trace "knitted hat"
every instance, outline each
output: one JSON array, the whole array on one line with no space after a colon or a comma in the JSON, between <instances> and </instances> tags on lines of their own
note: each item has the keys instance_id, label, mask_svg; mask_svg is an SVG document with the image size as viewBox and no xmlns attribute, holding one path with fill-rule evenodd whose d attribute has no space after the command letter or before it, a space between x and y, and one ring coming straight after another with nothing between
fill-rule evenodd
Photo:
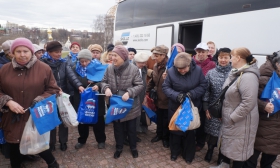
<instances>
[{"instance_id":1,"label":"knitted hat","mask_svg":"<svg viewBox=\"0 0 280 168\"><path fill-rule=\"evenodd\" d=\"M92 60L92 55L90 51L91 50L86 49L82 49L78 54L77 58L79 59L84 58L85 59Z\"/></svg>"},{"instance_id":2,"label":"knitted hat","mask_svg":"<svg viewBox=\"0 0 280 168\"><path fill-rule=\"evenodd\" d=\"M146 62L149 58L150 57L147 53L143 52L141 52L137 53L134 57L134 61L137 62Z\"/></svg>"},{"instance_id":3,"label":"knitted hat","mask_svg":"<svg viewBox=\"0 0 280 168\"><path fill-rule=\"evenodd\" d=\"M128 58L128 54L129 54L127 49L123 46L122 45L118 45L114 47L113 52L117 53L125 62Z\"/></svg>"},{"instance_id":4,"label":"knitted hat","mask_svg":"<svg viewBox=\"0 0 280 168\"><path fill-rule=\"evenodd\" d=\"M117 45L123 45L122 41L116 41L115 43L115 47Z\"/></svg>"},{"instance_id":5,"label":"knitted hat","mask_svg":"<svg viewBox=\"0 0 280 168\"><path fill-rule=\"evenodd\" d=\"M172 52L175 46L176 46L176 47L181 49L182 52L185 52L185 47L180 43L176 43L172 46L171 50Z\"/></svg>"},{"instance_id":6,"label":"knitted hat","mask_svg":"<svg viewBox=\"0 0 280 168\"><path fill-rule=\"evenodd\" d=\"M77 42L73 42L70 47L70 50L74 44L75 45L79 46L80 50L81 48L81 47L79 43Z\"/></svg>"},{"instance_id":7,"label":"knitted hat","mask_svg":"<svg viewBox=\"0 0 280 168\"><path fill-rule=\"evenodd\" d=\"M177 54L177 55L174 60L174 66L177 68L181 68L179 69L184 68L185 68L190 65L192 59L190 54L184 52Z\"/></svg>"},{"instance_id":8,"label":"knitted hat","mask_svg":"<svg viewBox=\"0 0 280 168\"><path fill-rule=\"evenodd\" d=\"M32 53L33 55L34 53L34 48L32 43L29 39L23 38L18 38L14 40L12 44L10 49L11 53L15 54L14 53L14 51L17 47L22 46L27 47Z\"/></svg>"},{"instance_id":9,"label":"knitted hat","mask_svg":"<svg viewBox=\"0 0 280 168\"><path fill-rule=\"evenodd\" d=\"M137 54L137 51L133 48L128 48L127 50L130 52L135 52L133 53Z\"/></svg>"},{"instance_id":10,"label":"knitted hat","mask_svg":"<svg viewBox=\"0 0 280 168\"><path fill-rule=\"evenodd\" d=\"M97 44L92 44L88 46L88 50L93 51L99 51L101 54L103 51L103 49L101 45Z\"/></svg>"},{"instance_id":11,"label":"knitted hat","mask_svg":"<svg viewBox=\"0 0 280 168\"><path fill-rule=\"evenodd\" d=\"M62 45L57 41L52 41L48 43L47 44L46 51L49 52L60 50L62 50Z\"/></svg>"},{"instance_id":12,"label":"knitted hat","mask_svg":"<svg viewBox=\"0 0 280 168\"><path fill-rule=\"evenodd\" d=\"M34 49L34 53L38 52L36 51L44 50L42 47L36 44L33 44Z\"/></svg>"},{"instance_id":13,"label":"knitted hat","mask_svg":"<svg viewBox=\"0 0 280 168\"><path fill-rule=\"evenodd\" d=\"M168 51L169 51L168 47L167 47L163 45L158 45L160 46L156 46L153 51L154 54L163 54L167 55Z\"/></svg>"},{"instance_id":14,"label":"knitted hat","mask_svg":"<svg viewBox=\"0 0 280 168\"><path fill-rule=\"evenodd\" d=\"M2 43L2 48L5 53L9 51L10 51L10 46L11 48L12 42L15 40L6 40L6 41Z\"/></svg>"}]
</instances>

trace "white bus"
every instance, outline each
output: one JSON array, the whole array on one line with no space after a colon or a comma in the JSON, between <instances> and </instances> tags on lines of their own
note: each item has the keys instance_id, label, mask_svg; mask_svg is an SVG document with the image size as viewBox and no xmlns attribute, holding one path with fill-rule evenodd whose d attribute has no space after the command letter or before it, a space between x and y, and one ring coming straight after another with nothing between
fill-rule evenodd
<instances>
[{"instance_id":1,"label":"white bus","mask_svg":"<svg viewBox=\"0 0 280 168\"><path fill-rule=\"evenodd\" d=\"M280 0L125 0L118 5L116 14L114 40L120 40L126 45L135 49L148 51L154 46L163 44L170 47L177 42L181 43L186 47L186 52L194 54L194 48L200 42L214 41L218 48L225 47L233 48L240 47L247 47L257 58L259 67L265 60L265 55L271 54L276 51L280 50Z\"/></svg>"}]
</instances>

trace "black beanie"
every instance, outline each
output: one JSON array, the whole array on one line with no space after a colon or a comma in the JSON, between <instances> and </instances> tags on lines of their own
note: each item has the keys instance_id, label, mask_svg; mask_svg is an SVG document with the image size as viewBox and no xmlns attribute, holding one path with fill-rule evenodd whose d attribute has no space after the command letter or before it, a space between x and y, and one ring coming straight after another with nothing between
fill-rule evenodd
<instances>
[{"instance_id":1,"label":"black beanie","mask_svg":"<svg viewBox=\"0 0 280 168\"><path fill-rule=\"evenodd\" d=\"M114 48L114 45L113 44L109 44L107 47L107 52L111 52Z\"/></svg>"},{"instance_id":2,"label":"black beanie","mask_svg":"<svg viewBox=\"0 0 280 168\"><path fill-rule=\"evenodd\" d=\"M133 48L128 48L129 53L130 52L135 52L133 53L137 54L137 51Z\"/></svg>"}]
</instances>

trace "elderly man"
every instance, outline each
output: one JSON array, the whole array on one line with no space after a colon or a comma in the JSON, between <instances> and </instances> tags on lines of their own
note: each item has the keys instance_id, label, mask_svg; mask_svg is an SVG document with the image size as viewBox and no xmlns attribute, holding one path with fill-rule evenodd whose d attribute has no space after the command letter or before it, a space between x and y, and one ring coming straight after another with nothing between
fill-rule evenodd
<instances>
[{"instance_id":1,"label":"elderly man","mask_svg":"<svg viewBox=\"0 0 280 168\"><path fill-rule=\"evenodd\" d=\"M214 61L212 61L212 57L213 56L209 55L209 48L206 43L201 42L201 43L198 44L194 50L196 51L196 55L193 56L193 58L197 65L201 68L204 75L205 76L209 70L210 70L216 67L216 65ZM196 151L200 151L204 146L205 145L205 141L206 135L204 131L205 120L206 116L205 111L204 112L201 108L200 110L200 114L201 126L197 129L196 136Z\"/></svg>"}]
</instances>

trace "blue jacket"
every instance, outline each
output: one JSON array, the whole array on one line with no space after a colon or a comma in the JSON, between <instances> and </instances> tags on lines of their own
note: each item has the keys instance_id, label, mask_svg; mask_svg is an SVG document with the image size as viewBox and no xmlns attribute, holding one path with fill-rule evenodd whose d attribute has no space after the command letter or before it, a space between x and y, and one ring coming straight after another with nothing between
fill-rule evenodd
<instances>
[{"instance_id":1,"label":"blue jacket","mask_svg":"<svg viewBox=\"0 0 280 168\"><path fill-rule=\"evenodd\" d=\"M0 67L1 69L3 65L10 62L12 61L10 60L6 57L4 52L1 52L0 55Z\"/></svg>"},{"instance_id":2,"label":"blue jacket","mask_svg":"<svg viewBox=\"0 0 280 168\"><path fill-rule=\"evenodd\" d=\"M169 98L168 111L168 118L170 122L170 120L177 109L180 105L180 104L176 99L180 92L187 93L188 91L191 95L191 99L194 105L199 109L201 109L202 105L202 98L205 93L207 85L207 82L204 76L200 67L196 65L196 64L193 59L191 62L190 70L185 75L181 75L174 66L168 70L167 76L164 82L162 87L163 91L168 98Z\"/></svg>"}]
</instances>

